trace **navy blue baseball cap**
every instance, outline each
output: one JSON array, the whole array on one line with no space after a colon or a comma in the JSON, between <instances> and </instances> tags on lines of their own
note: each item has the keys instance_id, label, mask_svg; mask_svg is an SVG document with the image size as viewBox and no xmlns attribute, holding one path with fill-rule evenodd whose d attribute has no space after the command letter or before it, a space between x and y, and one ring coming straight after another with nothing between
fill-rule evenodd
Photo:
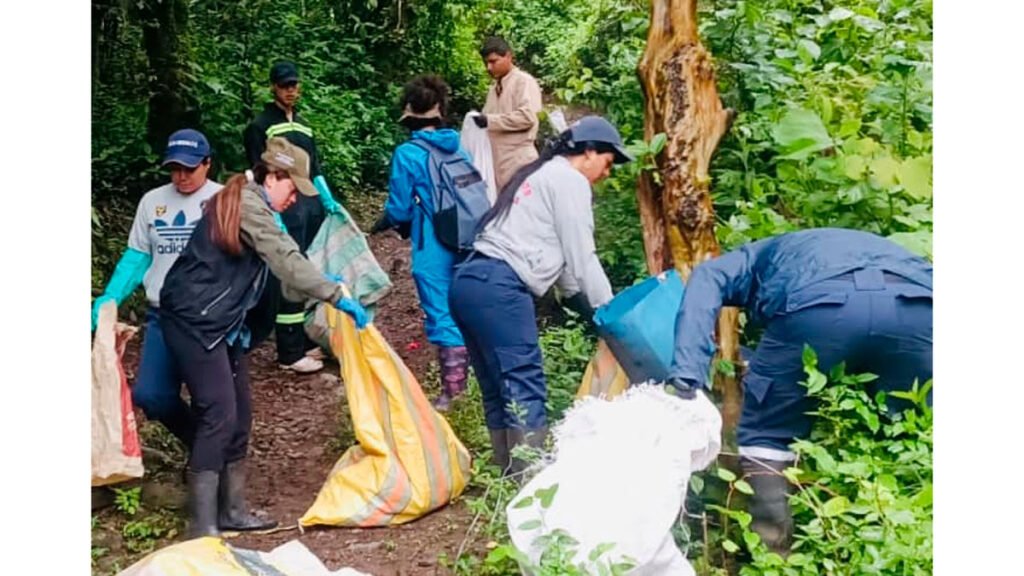
<instances>
[{"instance_id":1,"label":"navy blue baseball cap","mask_svg":"<svg viewBox=\"0 0 1024 576\"><path fill-rule=\"evenodd\" d=\"M175 132L169 137L162 165L173 163L180 164L190 168L195 168L206 158L210 156L211 151L210 146L205 136L199 131L192 129L183 129Z\"/></svg>"},{"instance_id":2,"label":"navy blue baseball cap","mask_svg":"<svg viewBox=\"0 0 1024 576\"><path fill-rule=\"evenodd\" d=\"M586 116L569 126L570 131L573 142L601 142L611 145L614 151L614 164L624 164L635 159L626 149L618 130L604 118L597 116Z\"/></svg>"},{"instance_id":3,"label":"navy blue baseball cap","mask_svg":"<svg viewBox=\"0 0 1024 576\"><path fill-rule=\"evenodd\" d=\"M299 81L299 76L297 67L293 62L287 61L279 61L273 65L270 71L269 78L272 84L281 85Z\"/></svg>"}]
</instances>

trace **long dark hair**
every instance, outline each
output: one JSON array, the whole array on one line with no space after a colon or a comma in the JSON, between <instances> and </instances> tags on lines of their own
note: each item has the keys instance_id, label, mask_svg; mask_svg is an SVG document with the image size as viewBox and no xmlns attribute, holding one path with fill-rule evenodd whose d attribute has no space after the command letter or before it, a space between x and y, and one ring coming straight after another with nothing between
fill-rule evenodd
<instances>
[{"instance_id":1,"label":"long dark hair","mask_svg":"<svg viewBox=\"0 0 1024 576\"><path fill-rule=\"evenodd\" d=\"M565 130L556 137L547 141L538 158L518 169L500 191L493 206L484 214L477 227L478 234L484 230L489 223L503 218L507 215L513 204L517 190L531 175L556 156L575 156L583 154L590 149L600 153L614 153L614 149L609 143L592 141L576 142L572 140L571 130Z\"/></svg>"}]
</instances>

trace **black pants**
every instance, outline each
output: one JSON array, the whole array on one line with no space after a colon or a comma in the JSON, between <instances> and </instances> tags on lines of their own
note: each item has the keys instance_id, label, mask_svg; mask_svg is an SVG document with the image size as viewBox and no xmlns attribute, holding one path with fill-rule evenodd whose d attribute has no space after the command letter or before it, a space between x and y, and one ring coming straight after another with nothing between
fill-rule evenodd
<instances>
[{"instance_id":1,"label":"black pants","mask_svg":"<svg viewBox=\"0 0 1024 576\"><path fill-rule=\"evenodd\" d=\"M173 323L164 321L162 325L167 345L191 396L191 407L195 424L195 437L188 465L194 471L221 471L226 464L246 457L251 427L251 398L247 358L243 353L239 342L230 347L223 341L211 350L206 350L198 340L176 327Z\"/></svg>"}]
</instances>

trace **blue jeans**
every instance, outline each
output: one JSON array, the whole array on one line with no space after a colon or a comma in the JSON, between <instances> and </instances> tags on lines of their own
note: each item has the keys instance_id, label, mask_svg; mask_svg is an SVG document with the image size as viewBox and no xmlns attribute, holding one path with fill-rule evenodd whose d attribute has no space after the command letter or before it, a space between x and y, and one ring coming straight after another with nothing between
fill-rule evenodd
<instances>
[{"instance_id":1,"label":"blue jeans","mask_svg":"<svg viewBox=\"0 0 1024 576\"><path fill-rule=\"evenodd\" d=\"M488 258L478 253L457 267L449 294L449 303L452 315L463 337L482 392L486 425L491 430L524 428L532 430L546 426L546 385L532 295L514 271L504 261Z\"/></svg>"},{"instance_id":2,"label":"blue jeans","mask_svg":"<svg viewBox=\"0 0 1024 576\"><path fill-rule=\"evenodd\" d=\"M132 402L141 408L148 419L160 422L190 450L194 437L195 427L189 407L182 399L180 394L182 379L181 374L171 356L164 337L158 309L150 307L146 315L146 327L139 368L132 390Z\"/></svg>"},{"instance_id":3,"label":"blue jeans","mask_svg":"<svg viewBox=\"0 0 1024 576\"><path fill-rule=\"evenodd\" d=\"M738 443L742 455L771 460L791 460L794 456L788 447L795 439L808 437L812 424L810 412L816 409L816 403L805 395L806 389L800 382L806 380L801 354L805 343L817 351L819 371L827 374L836 364L846 361L846 374L871 373L879 377L867 385L870 396L880 391L908 390L916 377L921 384L932 377L932 294L930 290L878 270L868 269L818 283L788 295L785 311L769 321L743 379L744 403L738 430ZM902 401L889 397L889 410L898 410L906 406Z\"/></svg>"}]
</instances>

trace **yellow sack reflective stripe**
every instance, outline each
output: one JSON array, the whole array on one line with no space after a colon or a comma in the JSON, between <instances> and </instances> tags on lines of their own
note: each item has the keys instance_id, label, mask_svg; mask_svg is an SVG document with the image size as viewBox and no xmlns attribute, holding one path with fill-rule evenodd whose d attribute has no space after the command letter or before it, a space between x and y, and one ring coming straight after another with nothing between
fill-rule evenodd
<instances>
[{"instance_id":1,"label":"yellow sack reflective stripe","mask_svg":"<svg viewBox=\"0 0 1024 576\"><path fill-rule=\"evenodd\" d=\"M589 396L612 398L619 395L629 387L629 381L627 375L618 363L610 349L602 338L598 343L595 353L587 367L576 395L577 399Z\"/></svg>"},{"instance_id":2,"label":"yellow sack reflective stripe","mask_svg":"<svg viewBox=\"0 0 1024 576\"><path fill-rule=\"evenodd\" d=\"M359 331L350 317L328 305L326 311L331 351L340 359L347 398L358 445L349 448L335 464L314 503L299 521L302 526L321 525L370 527L406 523L446 504L464 491L470 471L470 456L445 419L433 409L414 376L372 323Z\"/></svg>"}]
</instances>

